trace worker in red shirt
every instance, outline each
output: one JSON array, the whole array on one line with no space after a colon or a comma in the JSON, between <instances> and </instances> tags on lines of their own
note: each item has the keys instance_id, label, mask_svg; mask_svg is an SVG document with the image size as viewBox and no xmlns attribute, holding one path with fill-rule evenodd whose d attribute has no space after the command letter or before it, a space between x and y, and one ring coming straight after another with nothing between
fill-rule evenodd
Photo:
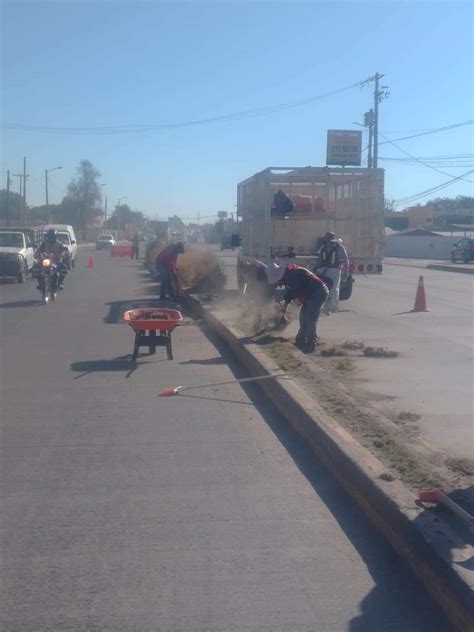
<instances>
[{"instance_id":1,"label":"worker in red shirt","mask_svg":"<svg viewBox=\"0 0 474 632\"><path fill-rule=\"evenodd\" d=\"M171 243L158 253L155 259L155 268L157 273L160 277L161 284L160 287L160 299L164 300L168 298L175 298L175 292L173 288L173 282L176 283L178 278L177 268L176 266L178 255L184 253L184 246L182 242Z\"/></svg>"},{"instance_id":2,"label":"worker in red shirt","mask_svg":"<svg viewBox=\"0 0 474 632\"><path fill-rule=\"evenodd\" d=\"M282 266L274 263L267 266L265 270L269 284L286 287L284 299L284 313L291 301L296 300L301 303L300 318L300 327L295 340L295 345L306 353L314 352L317 339L317 324L321 310L329 295L329 290L323 281L315 274L306 268L293 264Z\"/></svg>"}]
</instances>

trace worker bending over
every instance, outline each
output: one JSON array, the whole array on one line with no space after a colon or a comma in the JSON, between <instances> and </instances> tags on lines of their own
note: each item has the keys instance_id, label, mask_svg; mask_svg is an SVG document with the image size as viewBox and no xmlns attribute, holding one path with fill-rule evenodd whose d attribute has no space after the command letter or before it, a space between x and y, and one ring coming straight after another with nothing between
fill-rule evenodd
<instances>
[{"instance_id":1,"label":"worker bending over","mask_svg":"<svg viewBox=\"0 0 474 632\"><path fill-rule=\"evenodd\" d=\"M178 255L184 253L184 248L183 243L179 242L170 244L160 251L155 258L155 268L160 278L161 283L160 288L160 299L164 300L168 298L174 298L176 295L175 286L177 289L178 277L177 267L176 267Z\"/></svg>"},{"instance_id":2,"label":"worker bending over","mask_svg":"<svg viewBox=\"0 0 474 632\"><path fill-rule=\"evenodd\" d=\"M291 301L296 300L301 303L300 318L299 316L300 326L295 341L296 346L306 353L314 352L317 339L317 324L321 310L329 295L329 290L323 281L315 274L309 270L295 264L289 264L283 267L275 263L267 266L266 271L268 282L273 285L280 286L285 286L286 290L284 297L284 313Z\"/></svg>"}]
</instances>

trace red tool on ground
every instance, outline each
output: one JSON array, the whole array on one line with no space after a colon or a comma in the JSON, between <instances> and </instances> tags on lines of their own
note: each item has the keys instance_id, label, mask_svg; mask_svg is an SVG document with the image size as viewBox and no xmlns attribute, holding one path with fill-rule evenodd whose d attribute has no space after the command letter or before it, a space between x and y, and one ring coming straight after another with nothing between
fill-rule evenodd
<instances>
[{"instance_id":1,"label":"red tool on ground","mask_svg":"<svg viewBox=\"0 0 474 632\"><path fill-rule=\"evenodd\" d=\"M92 255L91 253L88 257L87 268L94 268L95 266L94 260Z\"/></svg>"},{"instance_id":2,"label":"red tool on ground","mask_svg":"<svg viewBox=\"0 0 474 632\"><path fill-rule=\"evenodd\" d=\"M181 392L185 390L190 390L231 384L240 383L246 383L261 380L276 379L287 376L289 373L281 373L277 374L272 374L247 378L232 380L215 383L210 383L191 386L173 386L165 388L159 395L161 397L178 395Z\"/></svg>"},{"instance_id":3,"label":"red tool on ground","mask_svg":"<svg viewBox=\"0 0 474 632\"><path fill-rule=\"evenodd\" d=\"M420 502L436 504L440 503L449 509L466 523L470 529L470 530L474 532L474 517L461 507L445 494L441 491L426 491L424 492L420 492L419 497Z\"/></svg>"},{"instance_id":4,"label":"red tool on ground","mask_svg":"<svg viewBox=\"0 0 474 632\"><path fill-rule=\"evenodd\" d=\"M420 276L417 288L414 307L412 312L426 312L431 311L427 307L425 292L424 285L424 281L423 276Z\"/></svg>"}]
</instances>

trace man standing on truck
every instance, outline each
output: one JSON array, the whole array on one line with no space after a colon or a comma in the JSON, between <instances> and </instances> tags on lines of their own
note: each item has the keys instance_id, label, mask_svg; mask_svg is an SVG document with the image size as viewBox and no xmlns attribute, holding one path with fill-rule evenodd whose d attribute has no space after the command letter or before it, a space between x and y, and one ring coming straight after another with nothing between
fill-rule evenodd
<instances>
[{"instance_id":1,"label":"man standing on truck","mask_svg":"<svg viewBox=\"0 0 474 632\"><path fill-rule=\"evenodd\" d=\"M332 285L330 289L328 301L326 307L326 312L328 313L337 311L339 302L339 293L341 282L345 283L349 270L349 260L346 250L341 239L336 239L336 234L332 232L328 232L324 235L322 245L317 254L317 261L314 269L321 273L322 276L326 277L332 281Z\"/></svg>"},{"instance_id":2,"label":"man standing on truck","mask_svg":"<svg viewBox=\"0 0 474 632\"><path fill-rule=\"evenodd\" d=\"M265 268L268 281L271 285L284 285L286 289L284 300L283 314L285 314L290 302L297 299L301 304L299 330L295 339L295 345L305 353L310 353L315 350L317 338L317 324L321 309L329 296L329 290L323 281L315 274L309 270L295 264L290 264L283 266L273 263Z\"/></svg>"},{"instance_id":3,"label":"man standing on truck","mask_svg":"<svg viewBox=\"0 0 474 632\"><path fill-rule=\"evenodd\" d=\"M155 258L155 268L160 277L161 284L160 287L160 299L173 298L175 297L175 291L172 284L177 284L178 278L178 274L176 265L178 255L184 253L184 246L182 242L170 244L160 251Z\"/></svg>"}]
</instances>

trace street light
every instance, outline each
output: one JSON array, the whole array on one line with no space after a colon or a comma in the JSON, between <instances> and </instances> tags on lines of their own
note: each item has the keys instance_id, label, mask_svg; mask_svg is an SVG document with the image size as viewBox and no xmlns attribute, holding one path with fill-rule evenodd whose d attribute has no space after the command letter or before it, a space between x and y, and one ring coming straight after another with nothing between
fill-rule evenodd
<instances>
[{"instance_id":1,"label":"street light","mask_svg":"<svg viewBox=\"0 0 474 632\"><path fill-rule=\"evenodd\" d=\"M107 195L105 195L104 206L104 226L107 221ZM105 187L106 185L107 184L103 183L99 185L101 187Z\"/></svg>"},{"instance_id":2,"label":"street light","mask_svg":"<svg viewBox=\"0 0 474 632\"><path fill-rule=\"evenodd\" d=\"M48 173L54 171L54 170L58 170L64 168L61 166L59 166L54 168L45 170L45 182L46 206L50 205L49 204L48 193Z\"/></svg>"}]
</instances>

